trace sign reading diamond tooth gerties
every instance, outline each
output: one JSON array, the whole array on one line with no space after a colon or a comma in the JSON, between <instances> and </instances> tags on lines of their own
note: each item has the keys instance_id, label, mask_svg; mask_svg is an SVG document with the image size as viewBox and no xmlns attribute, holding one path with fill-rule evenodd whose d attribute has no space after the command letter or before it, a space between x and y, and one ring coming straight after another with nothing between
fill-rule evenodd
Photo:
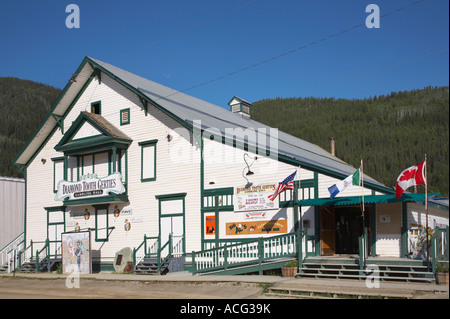
<instances>
[{"instance_id":1,"label":"sign reading diamond tooth gerties","mask_svg":"<svg viewBox=\"0 0 450 319\"><path fill-rule=\"evenodd\" d=\"M125 188L122 182L122 177L120 173L115 173L103 178L98 178L96 174L90 174L82 176L81 181L73 182L62 180L58 183L57 191L55 195L55 201L61 201L67 198L71 200L87 198L107 196L112 193L117 194L121 194L125 192Z\"/></svg>"}]
</instances>

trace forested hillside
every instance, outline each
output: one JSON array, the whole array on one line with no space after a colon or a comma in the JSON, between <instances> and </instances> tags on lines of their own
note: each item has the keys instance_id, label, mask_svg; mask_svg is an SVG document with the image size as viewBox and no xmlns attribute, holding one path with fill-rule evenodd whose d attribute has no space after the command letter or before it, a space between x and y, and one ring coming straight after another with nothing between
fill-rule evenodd
<instances>
[{"instance_id":1,"label":"forested hillside","mask_svg":"<svg viewBox=\"0 0 450 319\"><path fill-rule=\"evenodd\" d=\"M29 140L40 124L44 120L47 113L59 94L60 90L49 86L31 81L8 77L0 77L0 176L17 177L22 177L12 162L15 157L25 144Z\"/></svg>"},{"instance_id":2,"label":"forested hillside","mask_svg":"<svg viewBox=\"0 0 450 319\"><path fill-rule=\"evenodd\" d=\"M318 145L330 152L330 137L335 137L336 156L357 168L363 158L365 173L390 187L394 187L397 178L401 171L424 160L425 153L427 154L429 185L428 191L437 192L449 196L449 87L436 88L428 87L421 90L393 93L389 95L357 100L325 98L280 98L263 100L253 103L251 114L252 119L259 121L295 136ZM418 191L424 191L420 185Z\"/></svg>"},{"instance_id":3,"label":"forested hillside","mask_svg":"<svg viewBox=\"0 0 450 319\"><path fill-rule=\"evenodd\" d=\"M281 98L262 100L252 104L251 118L318 145L326 150L330 150L330 136L336 139L336 156L357 168L363 158L365 173L390 187L394 187L396 179L401 171L424 160L425 153L428 159L429 191L449 195L449 87L427 88L421 90L393 93L389 95L357 100L325 98ZM60 90L40 83L14 78L0 78L0 176L22 177L11 162L34 133L59 95ZM424 191L420 186L418 191Z\"/></svg>"}]
</instances>

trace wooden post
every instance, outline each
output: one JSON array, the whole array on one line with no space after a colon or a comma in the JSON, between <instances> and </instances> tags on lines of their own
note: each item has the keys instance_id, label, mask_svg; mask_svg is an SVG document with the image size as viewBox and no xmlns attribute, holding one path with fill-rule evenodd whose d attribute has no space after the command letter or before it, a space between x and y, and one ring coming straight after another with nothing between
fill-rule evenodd
<instances>
[{"instance_id":1,"label":"wooden post","mask_svg":"<svg viewBox=\"0 0 450 319\"><path fill-rule=\"evenodd\" d=\"M259 237L258 240L258 247L259 259L258 263L259 267L259 275L261 275L263 274L262 269L262 262L264 258L264 251L263 242L261 237Z\"/></svg>"},{"instance_id":2,"label":"wooden post","mask_svg":"<svg viewBox=\"0 0 450 319\"><path fill-rule=\"evenodd\" d=\"M195 275L196 273L196 268L195 255L196 255L194 250L193 252L192 250L192 274Z\"/></svg>"},{"instance_id":3,"label":"wooden post","mask_svg":"<svg viewBox=\"0 0 450 319\"><path fill-rule=\"evenodd\" d=\"M297 246L298 264L298 272L301 273L301 269L303 260L302 241L303 233L299 228L296 233Z\"/></svg>"}]
</instances>

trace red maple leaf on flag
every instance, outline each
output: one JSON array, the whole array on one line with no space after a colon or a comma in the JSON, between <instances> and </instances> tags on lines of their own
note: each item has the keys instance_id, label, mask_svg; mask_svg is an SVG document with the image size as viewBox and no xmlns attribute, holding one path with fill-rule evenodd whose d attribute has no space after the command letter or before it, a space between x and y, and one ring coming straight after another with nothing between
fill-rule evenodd
<instances>
[{"instance_id":1,"label":"red maple leaf on flag","mask_svg":"<svg viewBox=\"0 0 450 319\"><path fill-rule=\"evenodd\" d=\"M417 167L415 166L402 172L401 177L400 175L399 181L406 181L415 178L415 175L417 171Z\"/></svg>"},{"instance_id":2,"label":"red maple leaf on flag","mask_svg":"<svg viewBox=\"0 0 450 319\"><path fill-rule=\"evenodd\" d=\"M401 173L397 179L396 186L396 198L400 198L404 191L411 186L425 184L426 182L424 175L424 167L425 161L415 166L410 167L401 172Z\"/></svg>"}]
</instances>

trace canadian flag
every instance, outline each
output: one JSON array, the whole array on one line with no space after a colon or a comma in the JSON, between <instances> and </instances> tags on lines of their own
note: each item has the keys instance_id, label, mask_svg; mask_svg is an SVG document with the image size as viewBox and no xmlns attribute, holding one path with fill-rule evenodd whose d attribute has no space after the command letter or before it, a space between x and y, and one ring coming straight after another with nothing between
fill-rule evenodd
<instances>
[{"instance_id":1,"label":"canadian flag","mask_svg":"<svg viewBox=\"0 0 450 319\"><path fill-rule=\"evenodd\" d=\"M425 174L424 173L426 162L424 161L415 166L410 167L401 172L397 179L396 184L396 198L400 198L405 190L410 187L415 185L419 185L426 184Z\"/></svg>"}]
</instances>

